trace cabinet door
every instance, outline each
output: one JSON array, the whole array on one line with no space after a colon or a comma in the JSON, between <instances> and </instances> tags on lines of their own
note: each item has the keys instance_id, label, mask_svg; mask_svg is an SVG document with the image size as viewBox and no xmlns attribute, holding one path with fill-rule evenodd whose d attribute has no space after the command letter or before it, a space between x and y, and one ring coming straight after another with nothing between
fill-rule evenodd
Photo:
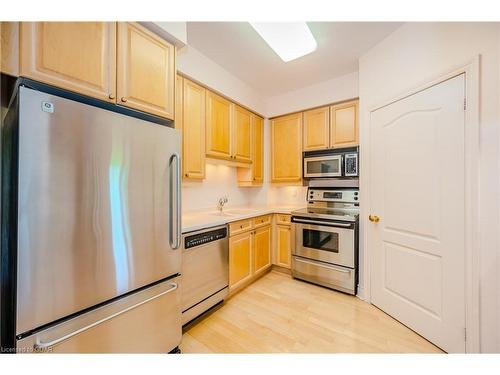
<instances>
[{"instance_id":1,"label":"cabinet door","mask_svg":"<svg viewBox=\"0 0 500 375\"><path fill-rule=\"evenodd\" d=\"M21 52L20 75L65 89L115 103L116 89L116 23L90 22L22 22L21 27Z\"/></svg>"},{"instance_id":2,"label":"cabinet door","mask_svg":"<svg viewBox=\"0 0 500 375\"><path fill-rule=\"evenodd\" d=\"M252 113L251 118L253 130L253 146L252 163L250 168L246 168L238 167L237 176L238 174L238 182L239 186L255 186L262 185L263 181L264 140L264 119L253 114Z\"/></svg>"},{"instance_id":3,"label":"cabinet door","mask_svg":"<svg viewBox=\"0 0 500 375\"><path fill-rule=\"evenodd\" d=\"M253 269L255 274L267 268L271 263L271 227L270 225L255 230L254 239L254 264Z\"/></svg>"},{"instance_id":4,"label":"cabinet door","mask_svg":"<svg viewBox=\"0 0 500 375\"><path fill-rule=\"evenodd\" d=\"M0 41L0 71L6 74L17 77L19 73L19 22L0 22L0 32L1 36Z\"/></svg>"},{"instance_id":5,"label":"cabinet door","mask_svg":"<svg viewBox=\"0 0 500 375\"><path fill-rule=\"evenodd\" d=\"M178 75L176 75L176 79L175 90L176 94L175 99L175 128L179 130L182 130L183 115L183 90L184 80L182 76Z\"/></svg>"},{"instance_id":6,"label":"cabinet door","mask_svg":"<svg viewBox=\"0 0 500 375\"><path fill-rule=\"evenodd\" d=\"M250 278L252 275L252 256L253 236L251 231L249 231L244 233L230 237L229 242L229 285L231 289L233 289Z\"/></svg>"},{"instance_id":7,"label":"cabinet door","mask_svg":"<svg viewBox=\"0 0 500 375\"><path fill-rule=\"evenodd\" d=\"M118 74L117 82L118 104L145 112L170 119L174 119L175 85L175 47L155 34L136 23L119 22L118 27L118 57L117 62Z\"/></svg>"},{"instance_id":8,"label":"cabinet door","mask_svg":"<svg viewBox=\"0 0 500 375\"><path fill-rule=\"evenodd\" d=\"M273 119L271 123L271 178L272 182L300 182L302 177L302 113L298 113Z\"/></svg>"},{"instance_id":9,"label":"cabinet door","mask_svg":"<svg viewBox=\"0 0 500 375\"><path fill-rule=\"evenodd\" d=\"M206 156L232 160L231 145L231 115L232 103L224 98L212 92L207 91L206 114L206 132L207 136L206 141Z\"/></svg>"},{"instance_id":10,"label":"cabinet door","mask_svg":"<svg viewBox=\"0 0 500 375\"><path fill-rule=\"evenodd\" d=\"M233 158L239 162L252 163L252 158L253 135L252 128L252 114L245 109L235 104L234 115L233 138Z\"/></svg>"},{"instance_id":11,"label":"cabinet door","mask_svg":"<svg viewBox=\"0 0 500 375\"><path fill-rule=\"evenodd\" d=\"M331 123L330 134L330 147L341 147L356 146L359 144L358 125L358 100L350 102L336 105L330 107L330 119Z\"/></svg>"},{"instance_id":12,"label":"cabinet door","mask_svg":"<svg viewBox=\"0 0 500 375\"><path fill-rule=\"evenodd\" d=\"M263 118L254 115L254 149L252 169L253 169L253 182L259 184L263 183L263 176L264 144L264 122Z\"/></svg>"},{"instance_id":13,"label":"cabinet door","mask_svg":"<svg viewBox=\"0 0 500 375\"><path fill-rule=\"evenodd\" d=\"M183 120L182 124L183 144L183 177L191 179L203 179L205 176L205 89L184 77L183 82Z\"/></svg>"},{"instance_id":14,"label":"cabinet door","mask_svg":"<svg viewBox=\"0 0 500 375\"><path fill-rule=\"evenodd\" d=\"M278 265L283 267L290 268L291 266L291 227L287 226L277 225L276 235L277 237L277 255L276 260Z\"/></svg>"},{"instance_id":15,"label":"cabinet door","mask_svg":"<svg viewBox=\"0 0 500 375\"><path fill-rule=\"evenodd\" d=\"M307 151L323 149L328 149L330 140L329 134L330 130L329 111L329 107L324 107L322 108L315 109L304 112L303 122L303 150Z\"/></svg>"}]
</instances>

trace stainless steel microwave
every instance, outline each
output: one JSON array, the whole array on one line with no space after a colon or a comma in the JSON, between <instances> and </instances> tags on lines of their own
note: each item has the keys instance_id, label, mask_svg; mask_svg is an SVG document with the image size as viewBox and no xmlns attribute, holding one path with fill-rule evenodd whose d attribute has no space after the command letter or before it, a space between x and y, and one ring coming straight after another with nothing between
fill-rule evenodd
<instances>
[{"instance_id":1,"label":"stainless steel microwave","mask_svg":"<svg viewBox=\"0 0 500 375\"><path fill-rule=\"evenodd\" d=\"M303 164L305 178L321 178L344 177L359 177L358 147L349 148L330 150L313 151L304 153Z\"/></svg>"}]
</instances>

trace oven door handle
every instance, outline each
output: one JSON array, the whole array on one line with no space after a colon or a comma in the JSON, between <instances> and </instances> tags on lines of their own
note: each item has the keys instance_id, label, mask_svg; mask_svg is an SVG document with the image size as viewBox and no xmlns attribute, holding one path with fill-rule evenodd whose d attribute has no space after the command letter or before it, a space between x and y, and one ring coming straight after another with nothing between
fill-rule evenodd
<instances>
[{"instance_id":1,"label":"oven door handle","mask_svg":"<svg viewBox=\"0 0 500 375\"><path fill-rule=\"evenodd\" d=\"M341 227L345 228L349 228L353 225L351 224L337 223L325 222L321 222L312 220L302 219L292 219L292 222L295 223L313 224L318 225L323 225Z\"/></svg>"},{"instance_id":2,"label":"oven door handle","mask_svg":"<svg viewBox=\"0 0 500 375\"><path fill-rule=\"evenodd\" d=\"M344 269L335 267L334 266L326 265L322 263L301 259L303 258L294 257L294 259L295 261L307 264L325 268L328 269L343 273L349 273L352 271Z\"/></svg>"}]
</instances>

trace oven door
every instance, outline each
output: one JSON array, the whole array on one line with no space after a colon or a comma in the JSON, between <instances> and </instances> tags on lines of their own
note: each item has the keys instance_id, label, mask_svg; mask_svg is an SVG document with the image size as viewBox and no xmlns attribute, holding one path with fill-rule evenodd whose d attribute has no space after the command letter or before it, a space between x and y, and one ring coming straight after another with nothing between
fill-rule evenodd
<instances>
[{"instance_id":1,"label":"oven door","mask_svg":"<svg viewBox=\"0 0 500 375\"><path fill-rule=\"evenodd\" d=\"M304 177L308 178L327 177L342 177L342 155L330 155L328 156L306 157L304 159Z\"/></svg>"},{"instance_id":2,"label":"oven door","mask_svg":"<svg viewBox=\"0 0 500 375\"><path fill-rule=\"evenodd\" d=\"M293 251L294 255L319 261L326 262L353 268L355 267L355 236L354 223L317 223L313 219L293 218L293 222L295 226L295 247Z\"/></svg>"}]
</instances>

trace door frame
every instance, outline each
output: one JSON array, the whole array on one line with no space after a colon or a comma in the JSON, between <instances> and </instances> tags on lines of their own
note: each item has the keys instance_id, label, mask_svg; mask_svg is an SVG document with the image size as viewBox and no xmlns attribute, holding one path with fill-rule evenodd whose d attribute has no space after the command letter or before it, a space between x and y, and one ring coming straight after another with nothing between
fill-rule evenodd
<instances>
[{"instance_id":1,"label":"door frame","mask_svg":"<svg viewBox=\"0 0 500 375\"><path fill-rule=\"evenodd\" d=\"M479 117L480 83L480 55L476 55L473 59L456 69L450 71L389 100L384 101L368 110L363 115L363 119L367 122L366 126L360 128L360 150L361 164L366 166L360 177L360 192L364 202L360 207L360 233L363 246L363 285L360 285L362 293L361 298L371 303L371 264L373 260L370 253L369 238L369 227L368 217L371 205L370 198L370 137L371 115L374 111L448 80L465 73L465 91L466 99L465 122L465 159L464 163L465 177L465 265L464 273L465 303L466 353L480 353L479 286L479 251L474 251L474 248L480 249L480 237L479 233L480 223L479 213L480 153L479 133L480 127Z\"/></svg>"}]
</instances>

